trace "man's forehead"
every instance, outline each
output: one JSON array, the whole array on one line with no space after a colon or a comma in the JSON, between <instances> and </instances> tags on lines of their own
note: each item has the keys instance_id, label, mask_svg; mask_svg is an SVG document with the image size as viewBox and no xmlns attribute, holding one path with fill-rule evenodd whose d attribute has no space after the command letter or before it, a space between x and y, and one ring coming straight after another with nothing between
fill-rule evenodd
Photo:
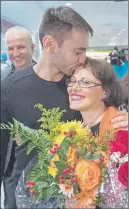
<instances>
[{"instance_id":1,"label":"man's forehead","mask_svg":"<svg viewBox=\"0 0 129 209\"><path fill-rule=\"evenodd\" d=\"M15 40L22 40L20 41L26 40L26 37L21 34L22 35L18 34L11 34L13 35L9 34L6 39L8 43L9 42Z\"/></svg>"},{"instance_id":2,"label":"man's forehead","mask_svg":"<svg viewBox=\"0 0 129 209\"><path fill-rule=\"evenodd\" d=\"M25 45L29 45L30 43L30 42L27 38L22 35L17 35L15 36L11 36L7 37L6 42L7 46L16 45L22 44Z\"/></svg>"},{"instance_id":3,"label":"man's forehead","mask_svg":"<svg viewBox=\"0 0 129 209\"><path fill-rule=\"evenodd\" d=\"M68 37L66 38L68 39L64 40L64 44L66 40L66 42L67 44L75 49L78 49L83 51L87 49L89 46L89 35L86 31L82 31L81 33L81 31L77 31L77 33L75 32Z\"/></svg>"}]
</instances>

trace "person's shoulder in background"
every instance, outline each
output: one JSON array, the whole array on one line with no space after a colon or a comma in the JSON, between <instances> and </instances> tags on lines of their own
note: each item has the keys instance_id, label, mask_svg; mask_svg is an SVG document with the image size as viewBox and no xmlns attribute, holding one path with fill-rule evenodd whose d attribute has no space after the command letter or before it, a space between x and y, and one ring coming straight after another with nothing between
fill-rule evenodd
<instances>
[{"instance_id":1,"label":"person's shoulder in background","mask_svg":"<svg viewBox=\"0 0 129 209\"><path fill-rule=\"evenodd\" d=\"M1 63L1 80L5 79L11 72L12 70L10 65L6 63Z\"/></svg>"},{"instance_id":2,"label":"person's shoulder in background","mask_svg":"<svg viewBox=\"0 0 129 209\"><path fill-rule=\"evenodd\" d=\"M120 78L122 79L128 72L128 61L126 61L121 65L120 66Z\"/></svg>"},{"instance_id":3,"label":"person's shoulder in background","mask_svg":"<svg viewBox=\"0 0 129 209\"><path fill-rule=\"evenodd\" d=\"M33 68L32 64L26 67L15 71L11 74L6 77L2 80L1 81L1 91L5 91L10 87L14 84L13 83L17 82L21 79L23 79L28 76L33 75Z\"/></svg>"}]
</instances>

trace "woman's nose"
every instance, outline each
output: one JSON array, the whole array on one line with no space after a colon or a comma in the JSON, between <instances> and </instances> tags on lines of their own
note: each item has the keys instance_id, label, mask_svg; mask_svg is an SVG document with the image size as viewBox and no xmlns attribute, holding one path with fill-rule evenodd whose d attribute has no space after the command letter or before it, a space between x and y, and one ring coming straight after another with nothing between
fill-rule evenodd
<instances>
[{"instance_id":1,"label":"woman's nose","mask_svg":"<svg viewBox=\"0 0 129 209\"><path fill-rule=\"evenodd\" d=\"M73 86L73 90L76 91L81 89L81 88L78 81L77 80Z\"/></svg>"}]
</instances>

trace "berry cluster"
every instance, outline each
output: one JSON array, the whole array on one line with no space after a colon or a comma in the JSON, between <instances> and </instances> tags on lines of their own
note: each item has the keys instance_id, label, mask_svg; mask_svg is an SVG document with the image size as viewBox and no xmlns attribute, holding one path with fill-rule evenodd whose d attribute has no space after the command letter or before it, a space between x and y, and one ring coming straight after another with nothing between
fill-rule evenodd
<instances>
[{"instance_id":1,"label":"berry cluster","mask_svg":"<svg viewBox=\"0 0 129 209\"><path fill-rule=\"evenodd\" d=\"M74 178L74 174L75 168L74 166L70 168L66 168L63 170L63 174L68 176L66 177L71 180L73 183L77 183L77 180L75 176ZM64 180L63 176L59 175L58 180L59 178L59 182L62 184L65 184L65 180Z\"/></svg>"},{"instance_id":2,"label":"berry cluster","mask_svg":"<svg viewBox=\"0 0 129 209\"><path fill-rule=\"evenodd\" d=\"M65 130L64 133L68 138L70 138L77 133L76 132L75 130L72 130L67 132Z\"/></svg>"},{"instance_id":3,"label":"berry cluster","mask_svg":"<svg viewBox=\"0 0 129 209\"><path fill-rule=\"evenodd\" d=\"M35 181L29 181L29 179L26 183L26 185L29 190L30 195L34 195L35 193L34 187L35 185Z\"/></svg>"},{"instance_id":4,"label":"berry cluster","mask_svg":"<svg viewBox=\"0 0 129 209\"><path fill-rule=\"evenodd\" d=\"M54 144L51 150L50 149L50 153L55 154L60 150L61 150L61 146L57 144Z\"/></svg>"}]
</instances>

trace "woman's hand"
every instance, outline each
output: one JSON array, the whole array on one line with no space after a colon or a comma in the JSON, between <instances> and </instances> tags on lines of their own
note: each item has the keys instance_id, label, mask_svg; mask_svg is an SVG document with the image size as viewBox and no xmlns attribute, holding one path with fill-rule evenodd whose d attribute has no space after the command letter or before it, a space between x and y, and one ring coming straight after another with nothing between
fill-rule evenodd
<instances>
[{"instance_id":1,"label":"woman's hand","mask_svg":"<svg viewBox=\"0 0 129 209\"><path fill-rule=\"evenodd\" d=\"M128 130L128 113L123 111L118 111L117 115L118 114L115 118L114 117L111 121L113 125L113 128L116 129L121 129Z\"/></svg>"}]
</instances>

